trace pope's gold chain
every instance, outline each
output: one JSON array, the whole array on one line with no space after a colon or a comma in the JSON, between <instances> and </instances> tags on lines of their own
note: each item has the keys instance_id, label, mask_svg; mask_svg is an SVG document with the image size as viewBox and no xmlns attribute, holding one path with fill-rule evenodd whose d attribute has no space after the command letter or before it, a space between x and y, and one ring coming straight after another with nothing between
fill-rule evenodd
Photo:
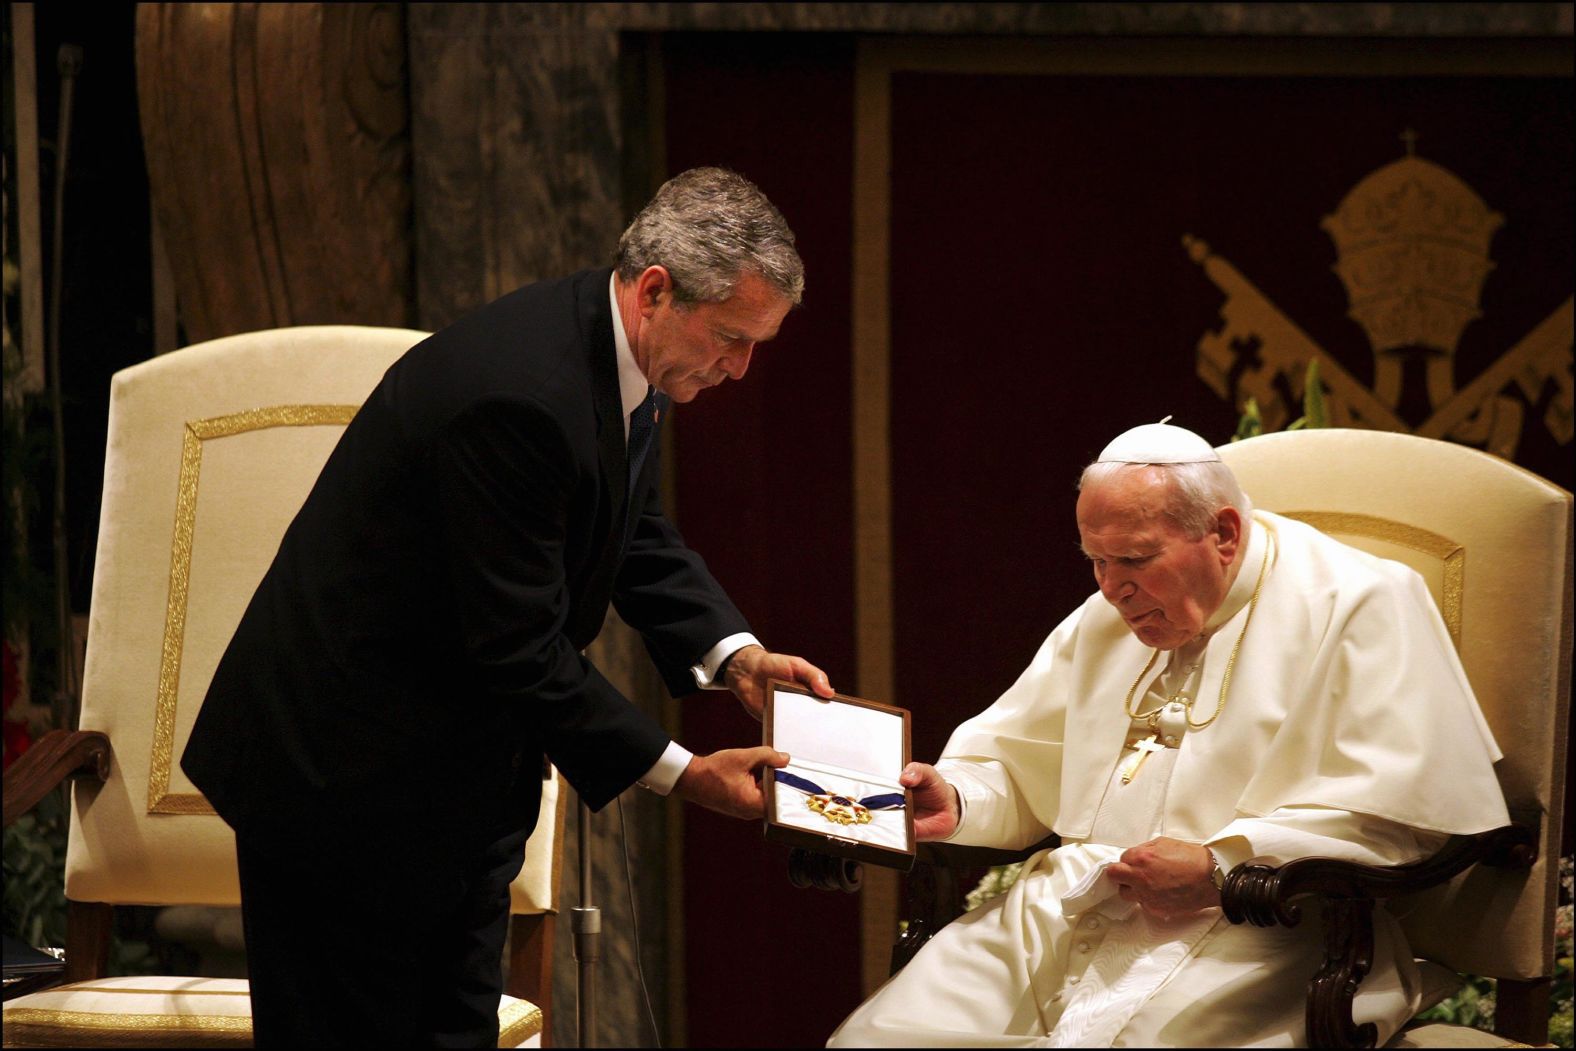
<instances>
[{"instance_id":1,"label":"pope's gold chain","mask_svg":"<svg viewBox=\"0 0 1576 1051\"><path fill-rule=\"evenodd\" d=\"M1215 709L1211 716L1202 722L1196 723L1191 719L1192 699L1186 702L1188 727L1193 730L1200 730L1212 724L1223 710L1236 661L1261 593L1270 557L1271 538L1267 535L1265 551L1254 590L1251 596L1245 621L1229 657ZM1138 687L1158 659L1161 651L1157 648L1128 691L1123 707L1130 720L1137 720L1141 714L1133 710L1133 700Z\"/></svg>"}]
</instances>

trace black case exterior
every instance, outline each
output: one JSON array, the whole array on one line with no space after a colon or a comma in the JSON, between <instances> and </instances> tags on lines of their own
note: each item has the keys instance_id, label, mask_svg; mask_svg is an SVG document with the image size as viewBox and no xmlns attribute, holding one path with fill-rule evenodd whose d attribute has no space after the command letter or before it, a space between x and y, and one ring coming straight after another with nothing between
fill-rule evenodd
<instances>
[{"instance_id":1,"label":"black case exterior","mask_svg":"<svg viewBox=\"0 0 1576 1051\"><path fill-rule=\"evenodd\" d=\"M906 871L912 867L915 857L912 791L904 789L904 819L907 848L902 850L861 842L832 832L818 833L778 822L772 817L776 812L776 780L770 767L762 771L762 787L766 805L764 823L765 836L770 841L829 855ZM908 765L911 754L911 713L906 709L848 695L834 694L828 703L841 703L879 710L902 720L902 750L900 770ZM798 684L779 680L770 680L763 712L764 744L773 748L773 697L778 690L815 697L811 690ZM829 822L828 829L838 827Z\"/></svg>"}]
</instances>

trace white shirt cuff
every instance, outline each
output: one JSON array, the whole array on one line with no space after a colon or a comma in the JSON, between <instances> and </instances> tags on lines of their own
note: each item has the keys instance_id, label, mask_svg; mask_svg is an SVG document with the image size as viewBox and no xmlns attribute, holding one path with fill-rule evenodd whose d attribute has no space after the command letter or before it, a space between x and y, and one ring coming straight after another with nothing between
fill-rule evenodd
<instances>
[{"instance_id":1,"label":"white shirt cuff","mask_svg":"<svg viewBox=\"0 0 1576 1051\"><path fill-rule=\"evenodd\" d=\"M668 796L693 757L693 753L676 742L670 741L664 752L653 766L639 779L638 784L662 796Z\"/></svg>"},{"instance_id":2,"label":"white shirt cuff","mask_svg":"<svg viewBox=\"0 0 1576 1051\"><path fill-rule=\"evenodd\" d=\"M721 690L727 688L725 683L717 681L720 669L726 660L739 650L749 645L761 645L753 634L746 632L729 636L720 641L703 656L700 662L694 665L690 669L699 688L705 690Z\"/></svg>"}]
</instances>

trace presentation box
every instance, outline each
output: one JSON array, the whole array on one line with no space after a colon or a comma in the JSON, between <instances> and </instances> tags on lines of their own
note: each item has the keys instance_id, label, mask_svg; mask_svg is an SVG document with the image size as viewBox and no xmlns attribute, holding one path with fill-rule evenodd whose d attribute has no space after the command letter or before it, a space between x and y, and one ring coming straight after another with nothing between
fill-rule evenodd
<instances>
[{"instance_id":1,"label":"presentation box","mask_svg":"<svg viewBox=\"0 0 1576 1051\"><path fill-rule=\"evenodd\" d=\"M910 759L910 714L909 710L842 694L824 700L799 684L771 680L763 712L764 744L791 755L787 768L763 771L763 790L766 802L765 835L770 840L831 855L906 870L913 865L915 847L911 795L897 780Z\"/></svg>"}]
</instances>

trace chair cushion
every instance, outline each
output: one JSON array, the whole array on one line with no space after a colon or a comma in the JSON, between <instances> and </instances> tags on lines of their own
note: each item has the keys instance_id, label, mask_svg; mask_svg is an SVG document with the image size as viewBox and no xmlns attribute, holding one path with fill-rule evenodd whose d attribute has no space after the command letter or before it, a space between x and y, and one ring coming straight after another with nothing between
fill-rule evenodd
<instances>
[{"instance_id":1,"label":"chair cushion","mask_svg":"<svg viewBox=\"0 0 1576 1051\"><path fill-rule=\"evenodd\" d=\"M4 1003L4 1047L252 1047L252 1028L248 982L243 979L149 976L98 979L55 988ZM499 1006L499 1047L538 1046L543 1022L542 1011L530 1002L504 995Z\"/></svg>"},{"instance_id":2,"label":"chair cushion","mask_svg":"<svg viewBox=\"0 0 1576 1051\"><path fill-rule=\"evenodd\" d=\"M4 1003L4 1047L252 1047L252 1029L248 983L244 979L138 976L101 979L61 986Z\"/></svg>"}]
</instances>

